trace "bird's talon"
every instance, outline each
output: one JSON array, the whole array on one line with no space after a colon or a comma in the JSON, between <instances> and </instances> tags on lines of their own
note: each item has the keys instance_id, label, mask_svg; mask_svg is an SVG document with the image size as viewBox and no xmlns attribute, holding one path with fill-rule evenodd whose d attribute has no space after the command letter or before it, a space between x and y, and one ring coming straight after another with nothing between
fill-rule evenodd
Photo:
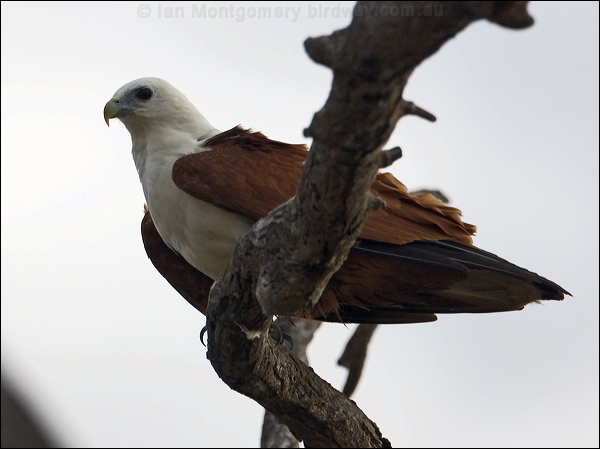
<instances>
[{"instance_id":1,"label":"bird's talon","mask_svg":"<svg viewBox=\"0 0 600 449\"><path fill-rule=\"evenodd\" d=\"M283 340L287 341L290 345L289 351L287 352L291 352L293 350L294 346L294 341L292 337L287 334L283 333L282 334L282 340ZM280 345L282 342L283 341L280 341Z\"/></svg>"},{"instance_id":2,"label":"bird's talon","mask_svg":"<svg viewBox=\"0 0 600 449\"><path fill-rule=\"evenodd\" d=\"M292 338L287 334L283 333L280 327L274 322L272 322L270 326L271 329L277 334L277 338L273 338L276 340L276 346L280 345L284 342L282 341L286 341L290 344L290 348L289 351L290 353L294 346L294 342Z\"/></svg>"},{"instance_id":3,"label":"bird's talon","mask_svg":"<svg viewBox=\"0 0 600 449\"><path fill-rule=\"evenodd\" d=\"M201 330L199 337L202 344L202 345L206 347L206 345L204 341L204 337L207 331L207 326L204 326Z\"/></svg>"}]
</instances>

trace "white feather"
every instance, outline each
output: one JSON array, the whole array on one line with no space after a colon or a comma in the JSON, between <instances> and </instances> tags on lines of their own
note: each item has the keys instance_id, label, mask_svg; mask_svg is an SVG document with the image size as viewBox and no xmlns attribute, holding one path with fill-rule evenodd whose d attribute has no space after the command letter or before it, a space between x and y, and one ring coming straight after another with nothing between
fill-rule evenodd
<instances>
[{"instance_id":1,"label":"white feather","mask_svg":"<svg viewBox=\"0 0 600 449\"><path fill-rule=\"evenodd\" d=\"M176 160L185 155L211 149L201 146L202 141L219 133L200 113L182 93L165 81L155 78L143 78L129 83L117 91L115 95L124 101L131 96L131 92L142 86L147 86L155 92L151 98L120 118L131 134L133 156L149 211L156 227L164 242L182 256L193 266L215 280L231 258L237 241L250 227L252 222L246 218L197 199L179 189L172 180L172 167Z\"/></svg>"}]
</instances>

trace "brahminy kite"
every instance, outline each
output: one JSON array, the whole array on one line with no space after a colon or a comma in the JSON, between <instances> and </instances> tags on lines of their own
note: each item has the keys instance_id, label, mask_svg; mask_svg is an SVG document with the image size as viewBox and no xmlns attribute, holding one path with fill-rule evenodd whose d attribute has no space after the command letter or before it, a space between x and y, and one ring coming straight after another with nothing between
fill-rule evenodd
<instances>
[{"instance_id":1,"label":"brahminy kite","mask_svg":"<svg viewBox=\"0 0 600 449\"><path fill-rule=\"evenodd\" d=\"M148 207L142 222L142 234L146 252L156 268L180 294L204 313L209 288L231 259L236 244L255 222L295 195L307 149L304 145L279 142L238 126L224 132L215 129L183 94L166 81L156 78L141 78L122 86L104 108L104 120L119 118L131 134L133 156ZM403 184L388 173L379 173L370 191L384 200L386 207L369 214L359 237L342 267L331 279L316 306L304 318L351 323L408 323L434 321L437 313L480 313L518 310L530 303L542 300L562 300L568 292L554 282L474 246L471 240L476 228L461 221L461 212L429 194L411 195Z\"/></svg>"}]
</instances>

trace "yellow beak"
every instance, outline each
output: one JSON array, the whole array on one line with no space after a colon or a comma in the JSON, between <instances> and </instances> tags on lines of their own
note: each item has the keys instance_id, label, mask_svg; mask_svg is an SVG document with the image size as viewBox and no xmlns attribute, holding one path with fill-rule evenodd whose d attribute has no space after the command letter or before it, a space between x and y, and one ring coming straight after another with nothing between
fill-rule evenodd
<instances>
[{"instance_id":1,"label":"yellow beak","mask_svg":"<svg viewBox=\"0 0 600 449\"><path fill-rule=\"evenodd\" d=\"M114 97L107 102L104 108L104 118L107 125L109 127L109 119L117 117L120 110L120 97Z\"/></svg>"}]
</instances>

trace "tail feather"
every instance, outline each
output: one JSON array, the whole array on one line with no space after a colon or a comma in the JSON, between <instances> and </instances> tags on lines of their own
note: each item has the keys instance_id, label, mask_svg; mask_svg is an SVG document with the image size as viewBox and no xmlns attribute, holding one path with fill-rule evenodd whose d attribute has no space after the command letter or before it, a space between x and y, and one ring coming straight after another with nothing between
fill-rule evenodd
<instances>
[{"instance_id":1,"label":"tail feather","mask_svg":"<svg viewBox=\"0 0 600 449\"><path fill-rule=\"evenodd\" d=\"M569 293L557 284L537 274L509 262L491 253L475 247L448 241L422 241L399 245L363 240L351 252L346 262L332 279L313 316L330 321L337 315L337 321L391 323L432 321L437 313L486 313L519 310L529 303L535 303L541 300L561 300Z\"/></svg>"}]
</instances>

